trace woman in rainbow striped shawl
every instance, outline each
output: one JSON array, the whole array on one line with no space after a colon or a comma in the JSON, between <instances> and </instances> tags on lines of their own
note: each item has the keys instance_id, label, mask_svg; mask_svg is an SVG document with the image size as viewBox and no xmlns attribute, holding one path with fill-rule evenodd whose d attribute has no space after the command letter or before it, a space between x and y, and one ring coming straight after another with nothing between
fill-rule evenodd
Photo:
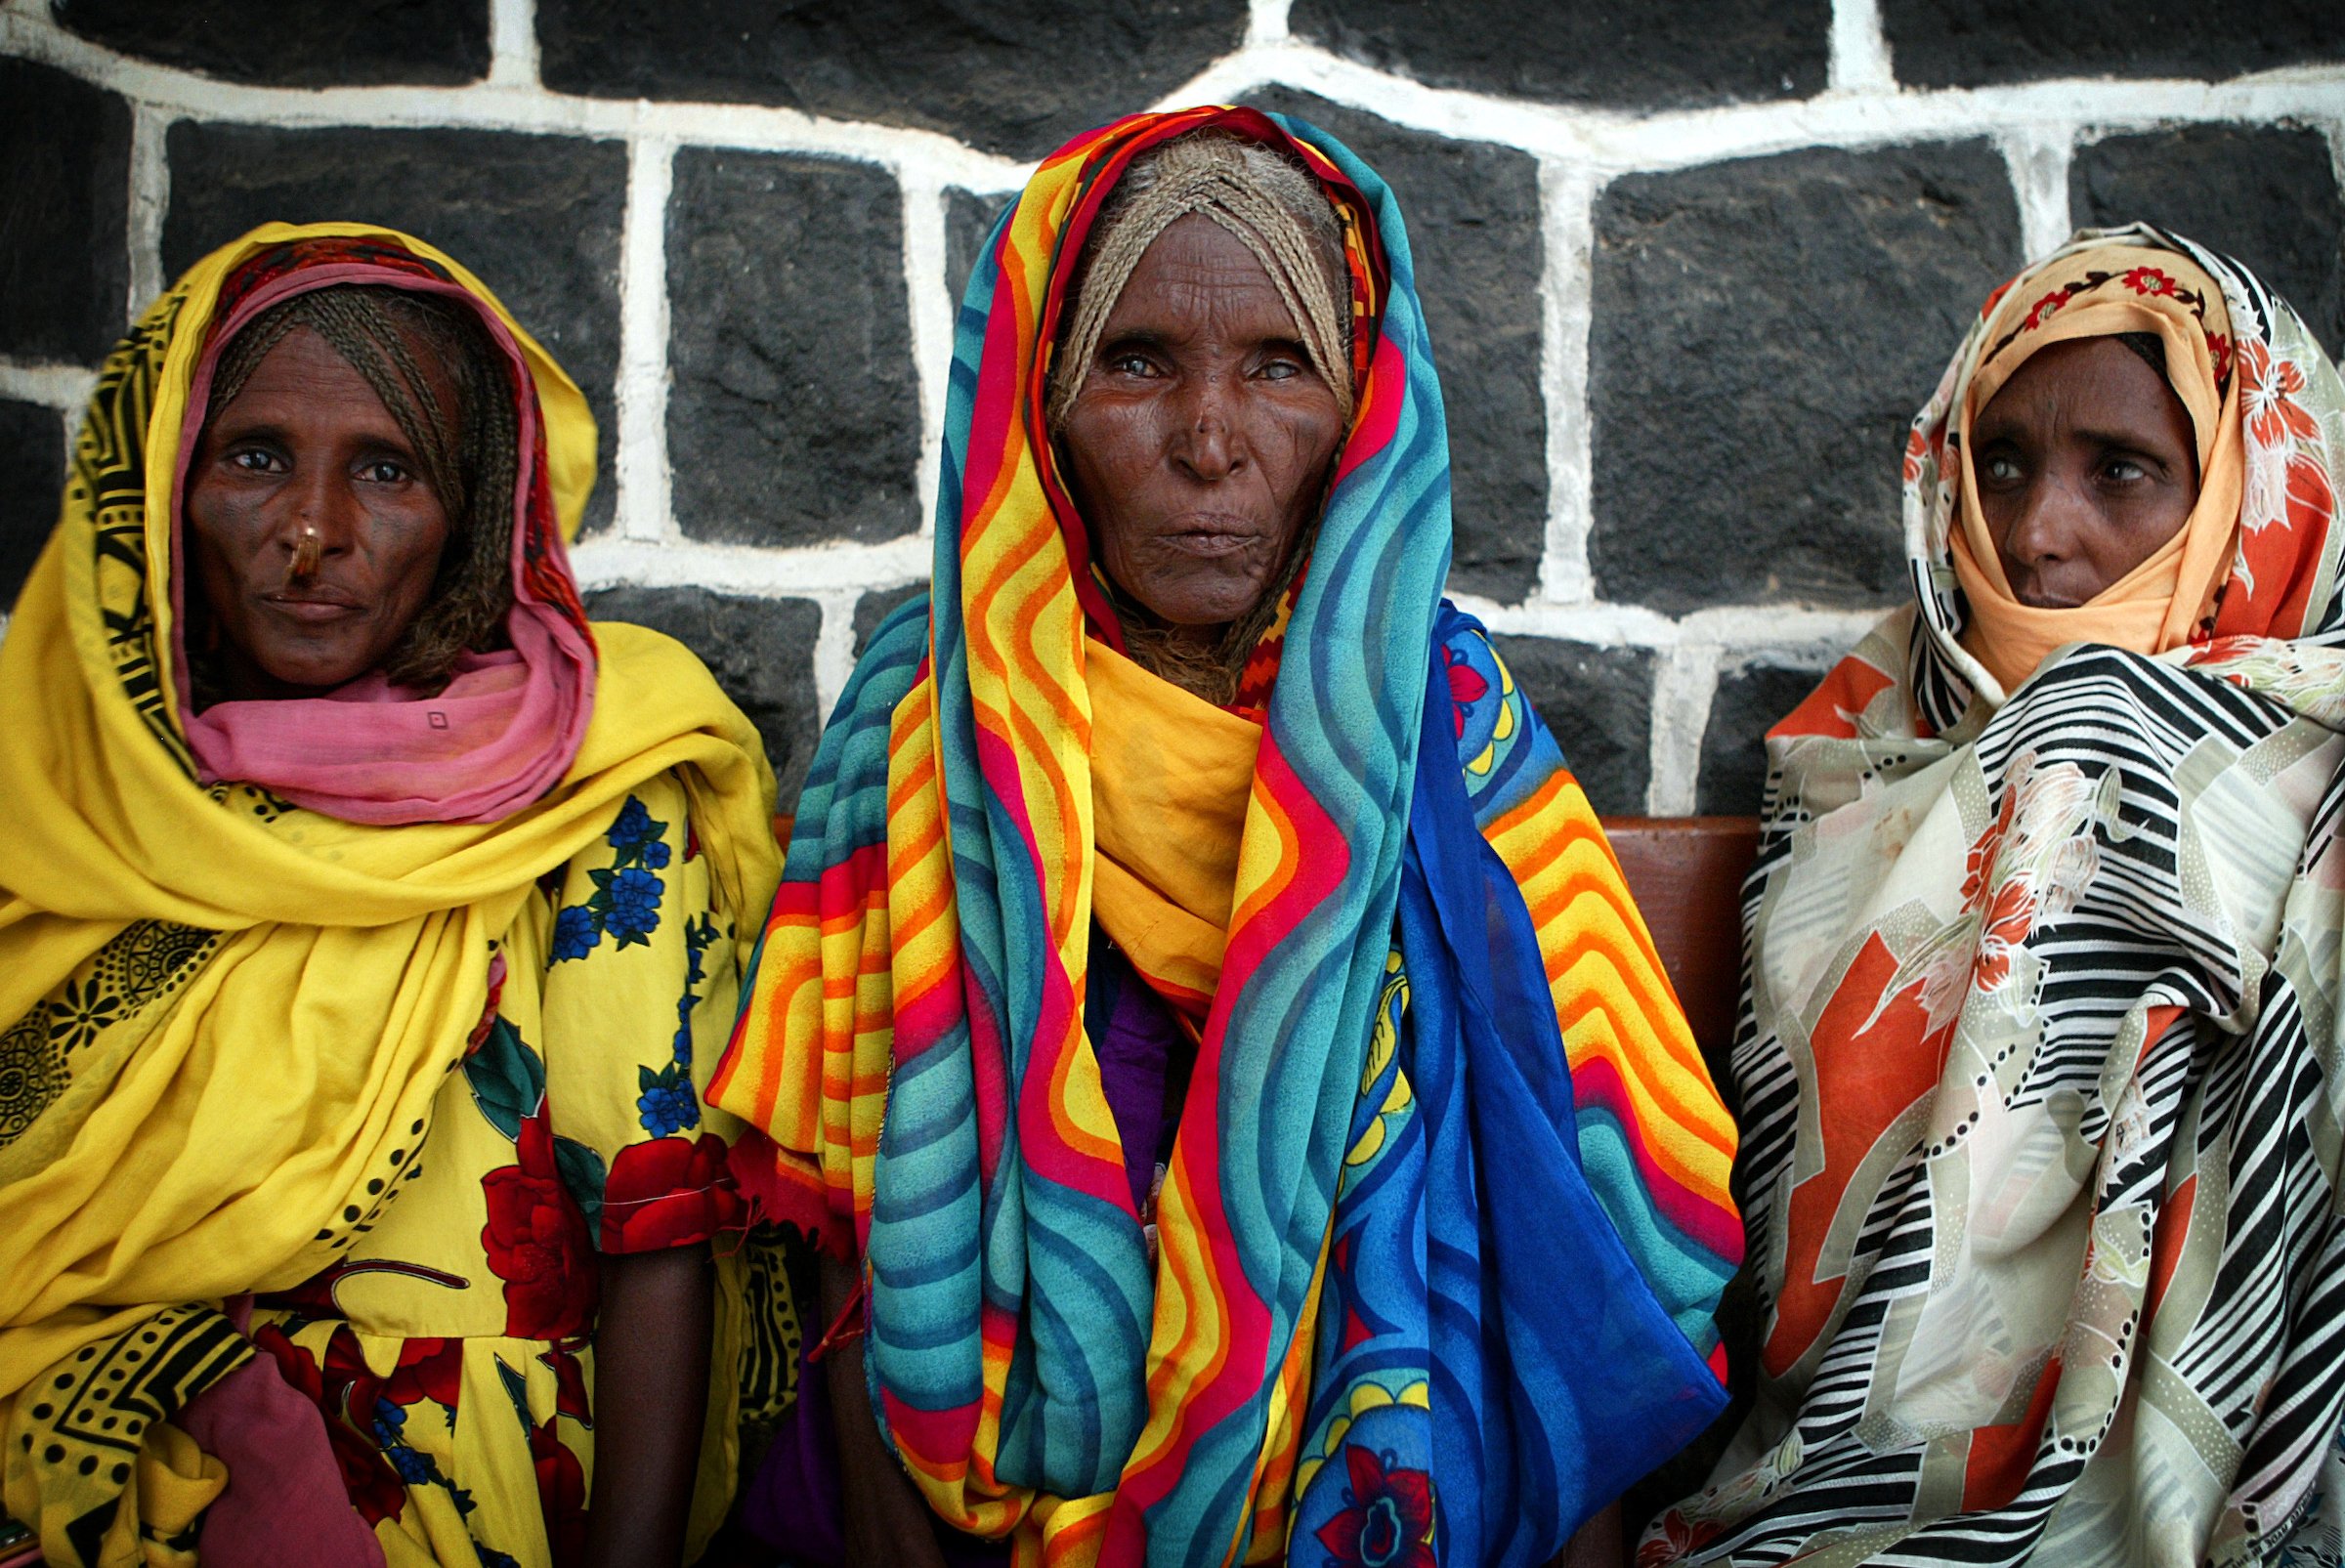
<instances>
[{"instance_id":1,"label":"woman in rainbow striped shawl","mask_svg":"<svg viewBox=\"0 0 2345 1568\"><path fill-rule=\"evenodd\" d=\"M1440 600L1451 541L1443 409L1396 202L1359 158L1309 125L1246 109L1203 108L1121 120L1047 158L982 252L959 319L931 592L874 634L817 753L742 1021L712 1097L764 1131L736 1160L746 1186L843 1261L834 1294L869 1293L827 1339L851 1469L872 1423L946 1526L1012 1544L1020 1563L1538 1563L1723 1406L1712 1308L1740 1252L1727 1183L1735 1138L1585 796L1476 623ZM850 1483L849 1554L884 1550L862 1509L894 1466L866 1464Z\"/></svg>"}]
</instances>

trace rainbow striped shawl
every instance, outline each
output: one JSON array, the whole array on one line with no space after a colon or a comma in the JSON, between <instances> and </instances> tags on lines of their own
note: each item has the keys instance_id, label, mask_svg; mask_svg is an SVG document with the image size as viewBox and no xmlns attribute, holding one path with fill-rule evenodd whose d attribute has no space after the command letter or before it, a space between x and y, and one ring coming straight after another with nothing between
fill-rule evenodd
<instances>
[{"instance_id":1,"label":"rainbow striped shawl","mask_svg":"<svg viewBox=\"0 0 2345 1568\"><path fill-rule=\"evenodd\" d=\"M1272 1560L1532 1564L1720 1410L1711 1309L1741 1250L1727 1182L1735 1138L1583 793L1476 624L1439 599L1450 551L1450 490L1443 410L1398 207L1375 173L1324 132L1250 110L1203 108L1119 121L1049 157L985 247L959 317L930 600L902 610L874 636L820 745L738 1034L712 1096L768 1133L744 1174L777 1211L867 1260L873 1401L897 1452L938 1513L961 1529L1017 1539L1021 1561L1194 1564ZM1084 636L1117 637L1041 432L1042 390L1064 280L1101 198L1137 151L1214 122L1294 150L1346 216L1363 395L1283 643L1244 831L1228 944L1158 1209L1163 1247L1152 1268L1083 1017L1094 858Z\"/></svg>"}]
</instances>

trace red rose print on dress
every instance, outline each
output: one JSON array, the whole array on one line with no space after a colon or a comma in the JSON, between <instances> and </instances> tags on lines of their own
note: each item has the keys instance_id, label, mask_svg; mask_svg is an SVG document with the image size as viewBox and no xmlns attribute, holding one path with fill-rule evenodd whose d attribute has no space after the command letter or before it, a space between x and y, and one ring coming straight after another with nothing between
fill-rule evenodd
<instances>
[{"instance_id":1,"label":"red rose print on dress","mask_svg":"<svg viewBox=\"0 0 2345 1568\"><path fill-rule=\"evenodd\" d=\"M571 1565L583 1561L586 1539L586 1490L581 1462L559 1438L556 1419L550 1419L531 1430L530 1446L552 1560L556 1565Z\"/></svg>"},{"instance_id":2,"label":"red rose print on dress","mask_svg":"<svg viewBox=\"0 0 2345 1568\"><path fill-rule=\"evenodd\" d=\"M556 1169L553 1135L542 1112L523 1120L517 1140L518 1164L490 1171L482 1180L489 1219L481 1236L490 1268L502 1282L507 1310L506 1335L548 1341L584 1334L592 1324L599 1293L597 1270L585 1218L564 1186Z\"/></svg>"},{"instance_id":3,"label":"red rose print on dress","mask_svg":"<svg viewBox=\"0 0 2345 1568\"><path fill-rule=\"evenodd\" d=\"M728 1165L728 1146L722 1137L704 1132L696 1141L677 1136L657 1138L620 1149L608 1173L601 1211L600 1249L611 1253L643 1252L698 1243L746 1225L746 1208Z\"/></svg>"}]
</instances>

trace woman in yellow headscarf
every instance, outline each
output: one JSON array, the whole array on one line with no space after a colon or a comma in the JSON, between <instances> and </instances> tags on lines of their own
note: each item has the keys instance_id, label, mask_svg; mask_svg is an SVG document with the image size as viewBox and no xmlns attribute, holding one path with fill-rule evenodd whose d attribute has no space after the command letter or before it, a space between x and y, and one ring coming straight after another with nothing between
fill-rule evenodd
<instances>
[{"instance_id":1,"label":"woman in yellow headscarf","mask_svg":"<svg viewBox=\"0 0 2345 1568\"><path fill-rule=\"evenodd\" d=\"M771 779L754 733L689 652L639 627L587 624L564 554L592 478L595 432L576 388L470 274L427 245L377 228L269 226L204 259L149 311L107 360L79 439L61 520L0 646L0 797L8 801L0 952L0 1500L54 1564L233 1562L513 1564L675 1561L710 1532L729 1497L741 1265L710 1241L742 1223L724 1157L736 1123L699 1098L734 1012L739 964L775 879Z\"/></svg>"}]
</instances>

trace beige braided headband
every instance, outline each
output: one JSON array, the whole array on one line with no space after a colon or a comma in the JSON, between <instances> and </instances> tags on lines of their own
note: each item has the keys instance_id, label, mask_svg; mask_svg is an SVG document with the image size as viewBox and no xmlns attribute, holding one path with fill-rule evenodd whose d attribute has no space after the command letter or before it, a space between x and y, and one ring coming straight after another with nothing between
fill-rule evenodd
<instances>
[{"instance_id":1,"label":"beige braided headband","mask_svg":"<svg viewBox=\"0 0 2345 1568\"><path fill-rule=\"evenodd\" d=\"M1061 357L1052 367L1047 413L1055 430L1087 373L1114 307L1149 246L1180 218L1202 213L1239 239L1259 260L1294 320L1313 367L1337 398L1342 418L1348 425L1355 403L1349 347L1350 300L1339 294L1307 221L1265 193L1243 145L1226 138L1192 137L1167 143L1151 161L1152 180L1107 220L1083 281Z\"/></svg>"}]
</instances>

